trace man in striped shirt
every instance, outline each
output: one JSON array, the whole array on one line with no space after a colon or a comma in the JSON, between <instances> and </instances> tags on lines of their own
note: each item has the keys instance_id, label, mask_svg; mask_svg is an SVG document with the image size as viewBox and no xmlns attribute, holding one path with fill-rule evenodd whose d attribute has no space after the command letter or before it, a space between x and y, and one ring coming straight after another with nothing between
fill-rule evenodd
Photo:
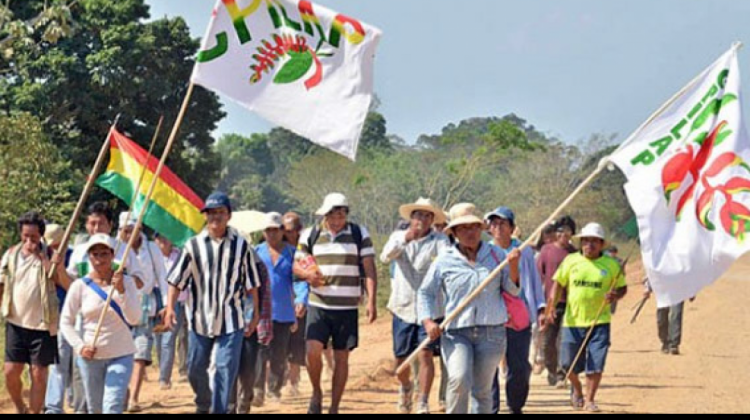
<instances>
[{"instance_id":1,"label":"man in striped shirt","mask_svg":"<svg viewBox=\"0 0 750 420\"><path fill-rule=\"evenodd\" d=\"M175 308L181 291L188 290L188 298L186 306L189 329L189 379L196 397L197 414L227 414L231 392L238 373L244 336L252 336L258 325L260 316L258 290L260 280L251 248L238 232L228 226L232 213L230 201L226 194L216 193L209 197L203 210L207 223L207 229L186 244L181 260L173 267L168 278L170 286L168 305L166 309L165 324L171 328L177 325ZM247 295L252 296L254 304L254 318L247 324L244 318L244 302ZM217 368L213 383L213 395L210 388L208 371L214 349L216 353Z\"/></svg>"},{"instance_id":2,"label":"man in striped shirt","mask_svg":"<svg viewBox=\"0 0 750 420\"><path fill-rule=\"evenodd\" d=\"M325 200L323 207L316 214L323 217L322 224L304 232L299 243L298 259L312 254L320 270L305 270L299 264L295 264L295 274L309 283L311 287L307 324L308 362L307 369L314 389L309 409L310 414L321 414L323 397L321 385L322 355L329 342L333 342L335 364L333 382L333 393L330 414L337 414L348 378L349 353L358 347L358 307L361 296L361 279L365 277L368 297L367 310L368 321L373 324L377 318L376 296L377 292L377 274L374 261L375 251L369 234L364 228L348 222L349 206L347 199L342 194L331 194Z\"/></svg>"}]
</instances>

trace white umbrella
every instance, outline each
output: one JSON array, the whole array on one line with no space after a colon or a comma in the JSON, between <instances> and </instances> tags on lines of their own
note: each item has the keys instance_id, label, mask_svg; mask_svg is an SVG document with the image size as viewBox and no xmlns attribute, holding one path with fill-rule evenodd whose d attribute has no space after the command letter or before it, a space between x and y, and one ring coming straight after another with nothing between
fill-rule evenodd
<instances>
[{"instance_id":1,"label":"white umbrella","mask_svg":"<svg viewBox=\"0 0 750 420\"><path fill-rule=\"evenodd\" d=\"M230 222L230 226L236 229L245 236L248 237L254 233L263 231L266 219L266 213L255 211L241 211L232 213L232 218Z\"/></svg>"}]
</instances>

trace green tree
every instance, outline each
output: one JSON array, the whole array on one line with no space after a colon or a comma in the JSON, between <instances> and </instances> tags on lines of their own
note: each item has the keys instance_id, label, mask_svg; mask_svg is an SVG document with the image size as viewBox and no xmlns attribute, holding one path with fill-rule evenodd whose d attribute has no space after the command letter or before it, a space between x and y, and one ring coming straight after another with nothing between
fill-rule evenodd
<instances>
[{"instance_id":1,"label":"green tree","mask_svg":"<svg viewBox=\"0 0 750 420\"><path fill-rule=\"evenodd\" d=\"M0 109L10 111L25 111L42 116L44 132L59 145L64 157L76 164L75 171L86 173L117 114L122 114L118 127L147 149L160 116L164 114L167 129L171 128L186 92L199 42L191 37L186 23L180 18L158 20L146 23L149 8L143 0L81 0L69 10L71 34L55 43L44 41L44 33L33 33L27 37L35 41L30 44L21 38L12 38L9 42L15 52L0 63ZM199 88L195 92L177 142L168 162L169 167L200 195L205 196L213 189L220 169L220 161L213 149L214 140L211 135L224 115L216 95ZM12 1L9 5L15 20L26 22L34 19L44 10L45 0ZM161 154L168 133L166 129L156 150L157 157ZM98 191L96 198L109 197Z\"/></svg>"},{"instance_id":2,"label":"green tree","mask_svg":"<svg viewBox=\"0 0 750 420\"><path fill-rule=\"evenodd\" d=\"M217 144L216 149L221 157L221 179L218 189L227 192L241 209L264 209L264 193L265 185L274 171L274 163L268 143L268 135L255 134L250 137L245 137L234 134L223 136Z\"/></svg>"},{"instance_id":3,"label":"green tree","mask_svg":"<svg viewBox=\"0 0 750 420\"><path fill-rule=\"evenodd\" d=\"M71 176L70 163L64 160L58 148L44 136L40 121L27 113L10 116L0 115L0 186L0 248L6 248L17 239L16 219L23 213L30 211L38 211L48 220L65 225L71 216L75 205L75 199L70 193L73 180Z\"/></svg>"}]
</instances>

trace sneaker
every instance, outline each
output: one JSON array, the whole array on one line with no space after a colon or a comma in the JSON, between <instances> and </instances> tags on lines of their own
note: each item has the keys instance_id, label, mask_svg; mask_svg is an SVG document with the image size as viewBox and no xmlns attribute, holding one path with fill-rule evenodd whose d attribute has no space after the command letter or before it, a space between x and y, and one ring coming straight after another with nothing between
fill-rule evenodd
<instances>
[{"instance_id":1,"label":"sneaker","mask_svg":"<svg viewBox=\"0 0 750 420\"><path fill-rule=\"evenodd\" d=\"M429 406L429 403L425 401L419 401L417 405L417 409L416 413L419 415L427 415L431 414Z\"/></svg>"},{"instance_id":2,"label":"sneaker","mask_svg":"<svg viewBox=\"0 0 750 420\"><path fill-rule=\"evenodd\" d=\"M668 345L663 345L661 351L663 354L668 355L670 354L670 349Z\"/></svg>"},{"instance_id":3,"label":"sneaker","mask_svg":"<svg viewBox=\"0 0 750 420\"><path fill-rule=\"evenodd\" d=\"M172 389L172 385L170 383L164 382L160 382L160 390L163 391L168 391Z\"/></svg>"},{"instance_id":4,"label":"sneaker","mask_svg":"<svg viewBox=\"0 0 750 420\"><path fill-rule=\"evenodd\" d=\"M556 374L550 373L547 375L547 379L549 386L554 387L558 384L558 377Z\"/></svg>"},{"instance_id":5,"label":"sneaker","mask_svg":"<svg viewBox=\"0 0 750 420\"><path fill-rule=\"evenodd\" d=\"M397 409L400 414L411 414L413 407L413 396L414 392L413 389L405 389L402 387L399 394L399 401Z\"/></svg>"},{"instance_id":6,"label":"sneaker","mask_svg":"<svg viewBox=\"0 0 750 420\"><path fill-rule=\"evenodd\" d=\"M673 355L674 356L678 356L680 355L680 351L678 347L674 347L669 350L669 354Z\"/></svg>"}]
</instances>

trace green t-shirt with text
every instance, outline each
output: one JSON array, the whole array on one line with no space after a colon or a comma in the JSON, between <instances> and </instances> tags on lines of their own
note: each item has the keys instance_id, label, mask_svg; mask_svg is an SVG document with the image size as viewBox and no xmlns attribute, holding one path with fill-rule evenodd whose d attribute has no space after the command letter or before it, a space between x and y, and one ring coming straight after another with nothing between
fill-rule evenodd
<instances>
[{"instance_id":1,"label":"green t-shirt with text","mask_svg":"<svg viewBox=\"0 0 750 420\"><path fill-rule=\"evenodd\" d=\"M613 281L616 285L615 290L628 286L619 261L607 256L603 256L596 260L589 260L579 252L569 256L565 259L554 276L554 280L567 290L567 304L563 326L567 328L588 328L594 325L605 325L611 323L611 305L607 305L597 320L596 317L605 301L607 293L612 289Z\"/></svg>"}]
</instances>

